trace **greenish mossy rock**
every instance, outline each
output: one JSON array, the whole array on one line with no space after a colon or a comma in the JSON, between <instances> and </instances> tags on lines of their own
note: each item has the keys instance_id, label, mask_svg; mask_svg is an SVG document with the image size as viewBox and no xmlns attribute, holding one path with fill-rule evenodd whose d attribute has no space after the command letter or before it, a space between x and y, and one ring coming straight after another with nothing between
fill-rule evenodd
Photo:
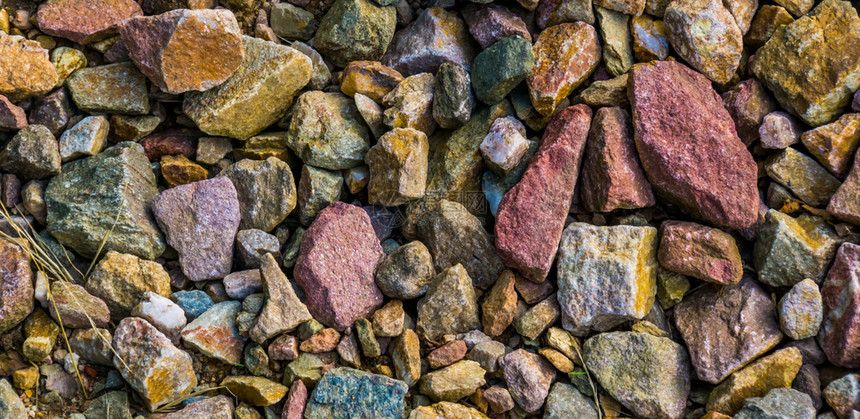
<instances>
[{"instance_id":1,"label":"greenish mossy rock","mask_svg":"<svg viewBox=\"0 0 860 419\"><path fill-rule=\"evenodd\" d=\"M471 73L472 86L476 96L480 100L491 105L497 104L521 82L526 79L534 64L535 59L531 42L517 35L513 35L500 41L478 54L473 63Z\"/></svg>"},{"instance_id":2,"label":"greenish mossy rock","mask_svg":"<svg viewBox=\"0 0 860 419\"><path fill-rule=\"evenodd\" d=\"M337 0L322 19L314 39L314 47L330 60L338 67L344 67L352 61L381 59L393 37L397 20L394 6L380 6L374 2L367 0Z\"/></svg>"}]
</instances>

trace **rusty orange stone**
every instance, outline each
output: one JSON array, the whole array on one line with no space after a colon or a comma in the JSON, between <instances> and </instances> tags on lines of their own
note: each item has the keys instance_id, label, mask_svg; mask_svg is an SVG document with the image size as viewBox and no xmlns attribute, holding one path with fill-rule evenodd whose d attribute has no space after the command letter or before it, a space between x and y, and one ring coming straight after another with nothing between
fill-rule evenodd
<instances>
[{"instance_id":1,"label":"rusty orange stone","mask_svg":"<svg viewBox=\"0 0 860 419\"><path fill-rule=\"evenodd\" d=\"M401 73L384 65L380 62L376 61L353 61L347 65L343 72L341 84L341 91L345 94L352 97L357 93L363 94L378 103L382 103L382 98L397 86L404 78Z\"/></svg>"},{"instance_id":2,"label":"rusty orange stone","mask_svg":"<svg viewBox=\"0 0 860 419\"><path fill-rule=\"evenodd\" d=\"M201 166L189 160L183 154L177 155L166 155L161 158L161 171L164 179L170 188L206 179L209 176L207 170Z\"/></svg>"},{"instance_id":3,"label":"rusty orange stone","mask_svg":"<svg viewBox=\"0 0 860 419\"><path fill-rule=\"evenodd\" d=\"M47 50L43 49L38 42L28 40L20 36L1 36L0 41L0 68L4 69L0 74L0 95L4 95L13 103L34 96L46 94L57 84L58 76L54 67L49 60Z\"/></svg>"},{"instance_id":4,"label":"rusty orange stone","mask_svg":"<svg viewBox=\"0 0 860 419\"><path fill-rule=\"evenodd\" d=\"M96 42L117 34L117 26L126 19L144 14L138 3L132 0L49 0L39 6L36 18L40 30L46 34L65 38L81 44Z\"/></svg>"}]
</instances>

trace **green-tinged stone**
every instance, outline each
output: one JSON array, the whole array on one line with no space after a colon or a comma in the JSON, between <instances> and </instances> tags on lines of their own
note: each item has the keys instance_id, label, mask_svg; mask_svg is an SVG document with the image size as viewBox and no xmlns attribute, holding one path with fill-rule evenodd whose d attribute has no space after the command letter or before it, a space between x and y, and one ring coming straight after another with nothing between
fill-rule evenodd
<instances>
[{"instance_id":1,"label":"green-tinged stone","mask_svg":"<svg viewBox=\"0 0 860 419\"><path fill-rule=\"evenodd\" d=\"M514 327L519 334L527 339L532 340L536 339L546 328L557 320L560 314L560 310L555 294L533 306L525 313L514 322Z\"/></svg>"},{"instance_id":2,"label":"green-tinged stone","mask_svg":"<svg viewBox=\"0 0 860 419\"><path fill-rule=\"evenodd\" d=\"M580 393L573 385L557 382L552 387L546 401L544 414L544 418L550 419L576 418L581 419L598 419L598 414L595 408L593 400Z\"/></svg>"},{"instance_id":3,"label":"green-tinged stone","mask_svg":"<svg viewBox=\"0 0 860 419\"><path fill-rule=\"evenodd\" d=\"M104 300L111 312L111 318L116 321L128 316L133 308L140 302L146 292L154 292L164 297L171 297L170 278L163 266L155 262L141 259L133 255L109 251L95 267L86 282L86 289L93 295Z\"/></svg>"},{"instance_id":4,"label":"green-tinged stone","mask_svg":"<svg viewBox=\"0 0 860 419\"><path fill-rule=\"evenodd\" d=\"M286 395L288 388L274 381L262 377L250 376L232 376L225 379L219 384L229 390L229 394L236 396L241 401L246 402L254 406L268 406L278 402Z\"/></svg>"},{"instance_id":5,"label":"green-tinged stone","mask_svg":"<svg viewBox=\"0 0 860 419\"><path fill-rule=\"evenodd\" d=\"M63 85L68 77L74 72L87 67L87 60L85 55L82 51L68 47L57 47L52 50L50 56L50 60L56 71L59 77L56 87Z\"/></svg>"},{"instance_id":6,"label":"green-tinged stone","mask_svg":"<svg viewBox=\"0 0 860 419\"><path fill-rule=\"evenodd\" d=\"M398 247L378 264L376 274L376 283L384 294L391 298L406 300L414 299L423 296L429 287L430 283L436 274L433 264L432 256L426 246L421 242L416 240Z\"/></svg>"},{"instance_id":7,"label":"green-tinged stone","mask_svg":"<svg viewBox=\"0 0 860 419\"><path fill-rule=\"evenodd\" d=\"M42 310L40 309L33 312L31 316L24 321L24 334L26 338L22 345L21 350L22 355L28 360L32 362L39 362L49 355L53 349L58 335L60 331L60 327Z\"/></svg>"},{"instance_id":8,"label":"green-tinged stone","mask_svg":"<svg viewBox=\"0 0 860 419\"><path fill-rule=\"evenodd\" d=\"M471 79L469 73L464 67L452 62L445 62L440 65L436 75L436 83L433 98L432 114L434 119L442 128L451 129L459 128L470 120L472 110L476 104L471 88Z\"/></svg>"},{"instance_id":9,"label":"green-tinged stone","mask_svg":"<svg viewBox=\"0 0 860 419\"><path fill-rule=\"evenodd\" d=\"M374 334L371 322L365 318L361 318L356 320L354 324L356 335L361 346L364 356L370 358L374 358L381 355L381 350Z\"/></svg>"},{"instance_id":10,"label":"green-tinged stone","mask_svg":"<svg viewBox=\"0 0 860 419\"><path fill-rule=\"evenodd\" d=\"M632 66L635 62L632 45L632 39L628 23L630 19L629 15L623 13L597 6L595 10L598 26L603 42L603 59L607 72L612 76L618 76L626 73Z\"/></svg>"},{"instance_id":11,"label":"green-tinged stone","mask_svg":"<svg viewBox=\"0 0 860 419\"><path fill-rule=\"evenodd\" d=\"M201 130L210 135L230 137L243 140L256 134L276 122L284 115L291 104L295 94L310 81L312 69L312 60L302 53L291 48L260 39L243 36L244 59L238 69L223 84L203 92L186 92L182 110Z\"/></svg>"},{"instance_id":12,"label":"green-tinged stone","mask_svg":"<svg viewBox=\"0 0 860 419\"><path fill-rule=\"evenodd\" d=\"M162 121L161 117L148 115L141 116L112 115L110 119L110 136L112 140L117 142L128 141L137 141L145 137L154 131L159 126Z\"/></svg>"},{"instance_id":13,"label":"green-tinged stone","mask_svg":"<svg viewBox=\"0 0 860 419\"><path fill-rule=\"evenodd\" d=\"M665 311L681 301L686 293L690 288L690 282L684 275L670 271L660 267L657 274L657 299L660 303L662 307Z\"/></svg>"},{"instance_id":14,"label":"green-tinged stone","mask_svg":"<svg viewBox=\"0 0 860 419\"><path fill-rule=\"evenodd\" d=\"M638 417L653 417L680 418L684 412L690 389L690 366L689 357L684 347L667 338L659 338L649 334L630 332L612 332L597 335L586 341L583 348L586 364L591 374L610 395L629 409Z\"/></svg>"},{"instance_id":15,"label":"green-tinged stone","mask_svg":"<svg viewBox=\"0 0 860 419\"><path fill-rule=\"evenodd\" d=\"M753 260L758 273L759 281L772 286L791 286L805 279L809 278L818 283L822 281L838 248L842 241L834 230L822 218L804 213L795 218L775 210L769 210L765 218L765 223L760 229L753 251Z\"/></svg>"},{"instance_id":16,"label":"green-tinged stone","mask_svg":"<svg viewBox=\"0 0 860 419\"><path fill-rule=\"evenodd\" d=\"M129 408L128 393L124 391L115 391L104 394L92 401L84 414L88 418L117 419L131 419L131 414Z\"/></svg>"},{"instance_id":17,"label":"green-tinged stone","mask_svg":"<svg viewBox=\"0 0 860 419\"><path fill-rule=\"evenodd\" d=\"M349 62L363 60L379 60L385 52L394 34L397 19L394 6L380 6L370 0L336 0L322 19L314 38L314 46L338 67L346 67Z\"/></svg>"},{"instance_id":18,"label":"green-tinged stone","mask_svg":"<svg viewBox=\"0 0 860 419\"><path fill-rule=\"evenodd\" d=\"M484 376L486 371L476 362L468 360L461 360L442 369L431 372L422 377L419 391L423 394L430 396L434 401L455 401L472 394L479 388L485 384L485 380Z\"/></svg>"},{"instance_id":19,"label":"green-tinged stone","mask_svg":"<svg viewBox=\"0 0 860 419\"><path fill-rule=\"evenodd\" d=\"M743 42L742 38L743 34L730 10L719 0L684 0L669 2L665 10L664 21L668 31L668 41L677 54L693 68L700 72L712 81L723 84L730 82L734 78L742 57Z\"/></svg>"},{"instance_id":20,"label":"green-tinged stone","mask_svg":"<svg viewBox=\"0 0 860 419\"><path fill-rule=\"evenodd\" d=\"M739 413L733 419L782 419L811 418L815 416L816 410L809 395L793 389L787 388L775 388L763 397L751 397L746 400L743 407ZM716 416L715 414L714 419L726 417L728 416Z\"/></svg>"},{"instance_id":21,"label":"green-tinged stone","mask_svg":"<svg viewBox=\"0 0 860 419\"><path fill-rule=\"evenodd\" d=\"M297 201L299 209L299 216L300 222L304 225L309 225L315 218L318 212L339 199L341 190L343 185L343 177L338 173L313 167L308 165L303 165L298 187L298 194Z\"/></svg>"},{"instance_id":22,"label":"green-tinged stone","mask_svg":"<svg viewBox=\"0 0 860 419\"><path fill-rule=\"evenodd\" d=\"M229 177L236 189L240 208L241 218L239 229L258 229L268 232L272 231L292 212L296 205L296 185L289 165L280 159L270 157L264 160L258 160L244 159L228 167L222 174Z\"/></svg>"},{"instance_id":23,"label":"green-tinged stone","mask_svg":"<svg viewBox=\"0 0 860 419\"><path fill-rule=\"evenodd\" d=\"M396 128L381 136L376 144L366 153L365 160L369 168L370 176L368 188L368 199L371 204L378 204L386 206L396 206L424 196L426 185L429 145L426 135L421 131L409 128Z\"/></svg>"},{"instance_id":24,"label":"green-tinged stone","mask_svg":"<svg viewBox=\"0 0 860 419\"><path fill-rule=\"evenodd\" d=\"M417 332L425 339L432 342L437 341L444 335L469 332L481 328L476 297L471 278L461 264L457 264L443 271L435 277L426 294L418 303L418 309Z\"/></svg>"},{"instance_id":25,"label":"green-tinged stone","mask_svg":"<svg viewBox=\"0 0 860 419\"><path fill-rule=\"evenodd\" d=\"M361 164L370 146L370 139L368 131L353 101L347 96L337 93L327 93L319 91L309 91L300 95L293 109L293 113L286 142L287 146L307 164L330 170L339 170L354 167Z\"/></svg>"},{"instance_id":26,"label":"green-tinged stone","mask_svg":"<svg viewBox=\"0 0 860 419\"><path fill-rule=\"evenodd\" d=\"M415 332L410 329L406 329L399 337L395 338L392 355L392 360L397 378L403 381L410 387L416 384L421 375L421 361L420 344L418 336Z\"/></svg>"},{"instance_id":27,"label":"green-tinged stone","mask_svg":"<svg viewBox=\"0 0 860 419\"><path fill-rule=\"evenodd\" d=\"M531 42L517 35L515 35L501 40L477 55L472 65L471 74L471 81L476 97L480 100L491 105L499 103L515 87L527 77L533 65L535 59Z\"/></svg>"},{"instance_id":28,"label":"green-tinged stone","mask_svg":"<svg viewBox=\"0 0 860 419\"><path fill-rule=\"evenodd\" d=\"M860 86L860 18L850 2L838 0L824 0L808 14L784 26L777 28L768 42L756 52L752 70L758 78L774 95L781 105L814 127L833 121L842 113L842 108L849 104L853 94Z\"/></svg>"},{"instance_id":29,"label":"green-tinged stone","mask_svg":"<svg viewBox=\"0 0 860 419\"><path fill-rule=\"evenodd\" d=\"M0 416L7 418L28 418L27 409L10 383L5 378L0 380Z\"/></svg>"},{"instance_id":30,"label":"green-tinged stone","mask_svg":"<svg viewBox=\"0 0 860 419\"><path fill-rule=\"evenodd\" d=\"M104 241L103 251L113 250L155 260L165 249L164 239L150 212L150 202L158 193L155 177L142 147L136 143L123 142L97 155L66 164L61 174L51 179L46 190L45 200L47 205L47 230L62 244L87 257L93 257Z\"/></svg>"},{"instance_id":31,"label":"green-tinged stone","mask_svg":"<svg viewBox=\"0 0 860 419\"><path fill-rule=\"evenodd\" d=\"M106 112L114 114L143 115L149 113L150 109L146 77L130 62L84 68L76 71L69 76L65 83L76 106L82 111L94 113Z\"/></svg>"},{"instance_id":32,"label":"green-tinged stone","mask_svg":"<svg viewBox=\"0 0 860 419\"><path fill-rule=\"evenodd\" d=\"M829 383L823 390L822 395L829 406L833 408L840 417L847 418L851 417L852 411L860 408L860 375L854 373L850 373Z\"/></svg>"},{"instance_id":33,"label":"green-tinged stone","mask_svg":"<svg viewBox=\"0 0 860 419\"><path fill-rule=\"evenodd\" d=\"M629 100L627 94L628 75L624 74L608 80L595 81L576 95L574 99L574 103L584 103L592 107L609 106L625 106L629 105Z\"/></svg>"},{"instance_id":34,"label":"green-tinged stone","mask_svg":"<svg viewBox=\"0 0 860 419\"><path fill-rule=\"evenodd\" d=\"M463 419L488 419L488 417L480 411L474 408L457 403L444 401L427 406L421 406L415 409L410 412L409 419L448 419L452 418Z\"/></svg>"},{"instance_id":35,"label":"green-tinged stone","mask_svg":"<svg viewBox=\"0 0 860 419\"><path fill-rule=\"evenodd\" d=\"M372 374L350 368L342 367L329 370L310 395L304 414L304 418L309 419L387 418L398 419L405 419L405 399L408 388L403 382L378 374Z\"/></svg>"},{"instance_id":36,"label":"green-tinged stone","mask_svg":"<svg viewBox=\"0 0 860 419\"><path fill-rule=\"evenodd\" d=\"M305 385L310 387L315 386L318 381L322 378L324 368L326 364L320 356L308 353L301 353L298 357L289 363L285 368L283 382L286 385L291 385L294 381L298 379L302 380Z\"/></svg>"},{"instance_id":37,"label":"green-tinged stone","mask_svg":"<svg viewBox=\"0 0 860 419\"><path fill-rule=\"evenodd\" d=\"M747 398L764 396L771 390L775 388L786 388L790 387L802 364L801 351L794 347L790 347L775 352L754 362L741 370L735 372L725 380L711 392L706 407L710 411L714 411L729 415L735 415L740 409Z\"/></svg>"},{"instance_id":38,"label":"green-tinged stone","mask_svg":"<svg viewBox=\"0 0 860 419\"><path fill-rule=\"evenodd\" d=\"M60 154L55 137L48 128L42 125L29 125L16 133L12 138L0 151L0 170L12 173L24 178L33 179L42 179L59 174L61 161Z\"/></svg>"},{"instance_id":39,"label":"green-tinged stone","mask_svg":"<svg viewBox=\"0 0 860 419\"><path fill-rule=\"evenodd\" d=\"M278 3L272 5L270 19L270 26L276 35L282 38L291 39L307 40L311 38L316 30L316 22L312 13L301 8L288 3Z\"/></svg>"},{"instance_id":40,"label":"green-tinged stone","mask_svg":"<svg viewBox=\"0 0 860 419\"><path fill-rule=\"evenodd\" d=\"M765 170L770 178L787 188L799 198L810 205L818 207L826 205L833 194L835 194L840 185L840 181L813 159L791 148L786 149L767 160L765 164Z\"/></svg>"}]
</instances>

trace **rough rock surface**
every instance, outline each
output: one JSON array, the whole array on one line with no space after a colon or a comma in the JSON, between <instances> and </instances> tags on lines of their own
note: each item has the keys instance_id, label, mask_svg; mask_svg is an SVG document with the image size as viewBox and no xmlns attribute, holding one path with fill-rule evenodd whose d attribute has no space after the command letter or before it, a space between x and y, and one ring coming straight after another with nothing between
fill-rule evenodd
<instances>
[{"instance_id":1,"label":"rough rock surface","mask_svg":"<svg viewBox=\"0 0 860 419\"><path fill-rule=\"evenodd\" d=\"M0 95L6 96L9 101L15 102L35 96L46 94L57 84L58 76L55 69L48 58L48 53L38 42L28 40L20 36L4 36L0 41L0 66L7 69L18 68L27 68L29 71L5 71L0 79Z\"/></svg>"},{"instance_id":2,"label":"rough rock surface","mask_svg":"<svg viewBox=\"0 0 860 419\"><path fill-rule=\"evenodd\" d=\"M590 76L600 62L601 48L594 26L581 22L566 23L548 28L540 33L533 47L534 51L535 63L530 72L527 79L531 101L537 111L544 116L552 115L559 103Z\"/></svg>"},{"instance_id":3,"label":"rough rock surface","mask_svg":"<svg viewBox=\"0 0 860 419\"><path fill-rule=\"evenodd\" d=\"M469 69L475 56L475 51L465 23L456 14L437 7L430 7L421 12L411 24L396 34L390 44L382 61L386 66L390 67L408 77L420 73L436 73L440 65L446 62L454 63Z\"/></svg>"},{"instance_id":4,"label":"rough rock surface","mask_svg":"<svg viewBox=\"0 0 860 419\"><path fill-rule=\"evenodd\" d=\"M239 229L258 229L268 232L273 230L292 212L296 205L297 190L293 175L288 164L281 160L273 157L262 160L243 159L235 163L221 173L231 180L236 190L241 217Z\"/></svg>"},{"instance_id":5,"label":"rough rock surface","mask_svg":"<svg viewBox=\"0 0 860 419\"><path fill-rule=\"evenodd\" d=\"M682 0L669 3L664 17L668 33L668 39L675 51L689 64L714 82L725 84L731 80L740 63L741 57L743 32L729 9L720 0Z\"/></svg>"},{"instance_id":6,"label":"rough rock surface","mask_svg":"<svg viewBox=\"0 0 860 419\"><path fill-rule=\"evenodd\" d=\"M335 368L327 372L311 394L304 414L305 418L343 417L343 411L349 411L351 415L356 415L362 417L405 417L405 398L408 388L402 381L397 380L377 374L372 374L350 368Z\"/></svg>"},{"instance_id":7,"label":"rough rock surface","mask_svg":"<svg viewBox=\"0 0 860 419\"><path fill-rule=\"evenodd\" d=\"M22 321L33 311L34 303L33 273L30 266L29 256L21 247L6 239L0 239L0 278L0 294L3 298L0 302L0 332L4 333L11 329Z\"/></svg>"},{"instance_id":8,"label":"rough rock surface","mask_svg":"<svg viewBox=\"0 0 860 419\"><path fill-rule=\"evenodd\" d=\"M48 34L65 38L83 44L99 41L117 34L117 26L125 20L143 14L139 4L132 0L51 0L41 4L36 15L36 19L40 30Z\"/></svg>"},{"instance_id":9,"label":"rough rock surface","mask_svg":"<svg viewBox=\"0 0 860 419\"><path fill-rule=\"evenodd\" d=\"M661 266L675 272L700 279L707 282L729 285L738 284L743 274L741 256L734 238L721 230L706 227L695 223L676 221L668 221L661 224L661 237L658 255Z\"/></svg>"},{"instance_id":10,"label":"rough rock surface","mask_svg":"<svg viewBox=\"0 0 860 419\"><path fill-rule=\"evenodd\" d=\"M261 343L272 337L284 332L292 331L301 324L312 319L311 315L303 302L297 297L292 285L279 267L277 262L271 254L267 254L262 257L261 272L263 290L266 294L267 300L249 332L249 336L256 342Z\"/></svg>"},{"instance_id":11,"label":"rough rock surface","mask_svg":"<svg viewBox=\"0 0 860 419\"><path fill-rule=\"evenodd\" d=\"M438 341L443 335L462 333L474 330L480 327L477 301L471 279L462 265L458 264L439 273L434 279L425 295L418 303L418 314L416 326L419 333L425 340L432 342Z\"/></svg>"}]
</instances>

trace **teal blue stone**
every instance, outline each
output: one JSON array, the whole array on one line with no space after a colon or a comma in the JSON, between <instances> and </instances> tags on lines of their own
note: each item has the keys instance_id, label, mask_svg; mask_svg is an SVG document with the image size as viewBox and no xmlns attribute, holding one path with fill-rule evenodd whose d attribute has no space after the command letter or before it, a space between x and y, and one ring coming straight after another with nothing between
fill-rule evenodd
<instances>
[{"instance_id":1,"label":"teal blue stone","mask_svg":"<svg viewBox=\"0 0 860 419\"><path fill-rule=\"evenodd\" d=\"M405 419L405 398L408 388L405 382L377 374L373 374L350 368L343 367L330 370L324 375L310 397L304 415L304 419L323 419L380 418Z\"/></svg>"},{"instance_id":2,"label":"teal blue stone","mask_svg":"<svg viewBox=\"0 0 860 419\"><path fill-rule=\"evenodd\" d=\"M534 63L534 55L531 42L517 35L513 35L500 41L478 54L473 63L471 71L471 80L474 93L478 99L490 105L499 103L521 82L526 79Z\"/></svg>"},{"instance_id":3,"label":"teal blue stone","mask_svg":"<svg viewBox=\"0 0 860 419\"><path fill-rule=\"evenodd\" d=\"M179 291L172 294L171 300L181 307L185 313L187 318L193 319L201 315L211 307L214 305L214 301L204 292L200 290L193 290L189 291Z\"/></svg>"}]
</instances>

